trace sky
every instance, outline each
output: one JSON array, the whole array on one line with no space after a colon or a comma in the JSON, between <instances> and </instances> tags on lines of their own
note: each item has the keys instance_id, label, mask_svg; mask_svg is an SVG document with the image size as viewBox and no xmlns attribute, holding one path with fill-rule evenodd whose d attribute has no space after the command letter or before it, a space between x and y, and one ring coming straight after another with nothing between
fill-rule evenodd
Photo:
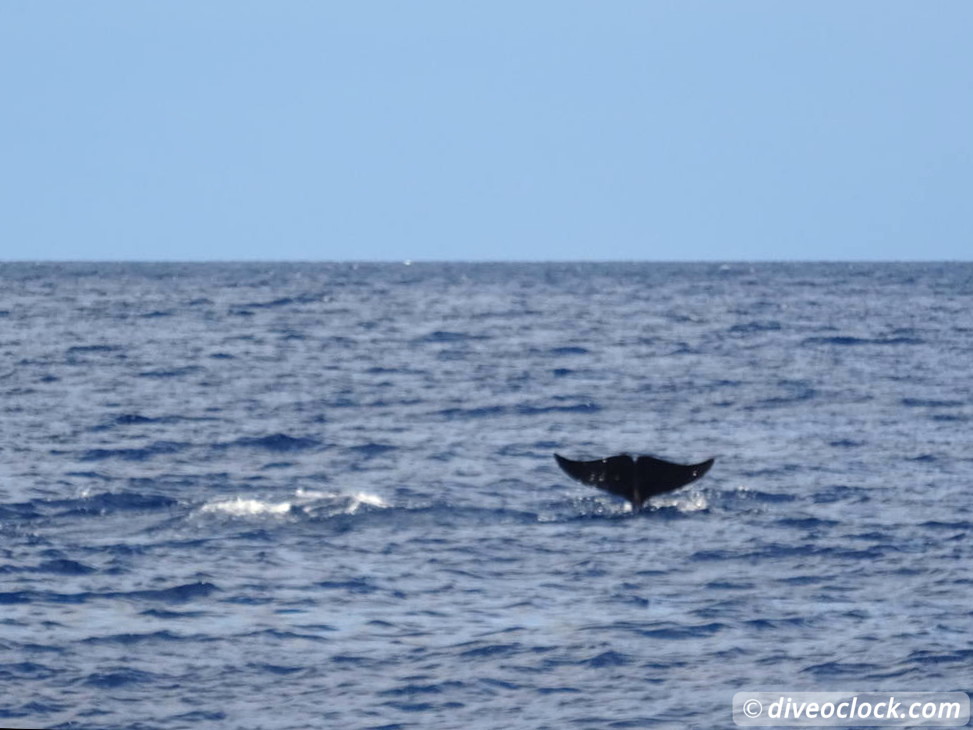
<instances>
[{"instance_id":1,"label":"sky","mask_svg":"<svg viewBox=\"0 0 973 730\"><path fill-rule=\"evenodd\" d=\"M593 0L439 1L421 0L0 0L0 260L720 260L972 260L973 252L973 3L966 0Z\"/></svg>"}]
</instances>

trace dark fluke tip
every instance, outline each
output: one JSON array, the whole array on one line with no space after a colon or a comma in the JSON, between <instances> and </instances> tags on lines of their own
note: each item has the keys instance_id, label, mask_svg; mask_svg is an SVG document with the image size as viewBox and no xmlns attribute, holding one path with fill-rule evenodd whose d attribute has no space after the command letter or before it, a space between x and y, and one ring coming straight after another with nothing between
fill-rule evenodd
<instances>
[{"instance_id":1,"label":"dark fluke tip","mask_svg":"<svg viewBox=\"0 0 973 730\"><path fill-rule=\"evenodd\" d=\"M570 477L582 483L599 488L627 499L632 505L634 511L639 511L646 500L653 496L675 490L700 478L712 467L715 459L688 465L673 463L645 455L634 458L626 454L590 461L576 461L554 454L559 467Z\"/></svg>"}]
</instances>

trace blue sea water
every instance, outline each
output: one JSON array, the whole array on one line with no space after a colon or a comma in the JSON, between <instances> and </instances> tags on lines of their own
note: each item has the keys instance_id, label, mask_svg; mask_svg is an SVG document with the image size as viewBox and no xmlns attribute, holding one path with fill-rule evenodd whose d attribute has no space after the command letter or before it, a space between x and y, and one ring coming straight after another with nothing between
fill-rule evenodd
<instances>
[{"instance_id":1,"label":"blue sea water","mask_svg":"<svg viewBox=\"0 0 973 730\"><path fill-rule=\"evenodd\" d=\"M970 690L973 659L973 264L13 264L0 266L0 724L11 727L118 728L731 728L731 697L742 690ZM623 501L566 479L551 457L596 458L624 451L688 462L717 457L707 477L633 515Z\"/></svg>"}]
</instances>

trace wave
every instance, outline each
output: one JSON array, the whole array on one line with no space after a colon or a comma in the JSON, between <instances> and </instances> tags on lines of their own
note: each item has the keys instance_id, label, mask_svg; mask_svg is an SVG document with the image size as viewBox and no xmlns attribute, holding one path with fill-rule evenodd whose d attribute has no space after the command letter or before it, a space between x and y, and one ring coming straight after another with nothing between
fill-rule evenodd
<instances>
[{"instance_id":1,"label":"wave","mask_svg":"<svg viewBox=\"0 0 973 730\"><path fill-rule=\"evenodd\" d=\"M148 589L129 591L84 591L72 593L63 593L55 591L33 590L23 590L0 593L0 605L33 603L82 604L88 601L110 599L137 600L173 604L180 604L206 597L220 589L211 583L197 581L197 582L169 587L164 589Z\"/></svg>"},{"instance_id":2,"label":"wave","mask_svg":"<svg viewBox=\"0 0 973 730\"><path fill-rule=\"evenodd\" d=\"M79 497L71 499L38 499L27 502L0 505L0 518L13 521L33 520L49 517L64 517L93 515L102 516L118 512L163 510L178 505L178 500L163 495L124 492L112 492L82 493Z\"/></svg>"},{"instance_id":3,"label":"wave","mask_svg":"<svg viewBox=\"0 0 973 730\"><path fill-rule=\"evenodd\" d=\"M902 336L873 338L840 335L836 336L820 336L804 338L801 345L821 345L850 346L877 345L881 346L888 345L922 345L924 341L915 337Z\"/></svg>"},{"instance_id":4,"label":"wave","mask_svg":"<svg viewBox=\"0 0 973 730\"><path fill-rule=\"evenodd\" d=\"M157 441L143 448L122 448L110 449L102 448L90 449L79 455L78 459L85 462L115 459L126 461L146 461L158 455L169 455L181 452L190 446L186 443L163 441Z\"/></svg>"},{"instance_id":5,"label":"wave","mask_svg":"<svg viewBox=\"0 0 973 730\"><path fill-rule=\"evenodd\" d=\"M253 449L258 449L281 453L306 450L320 447L322 443L315 439L307 437L296 437L283 433L277 433L261 437L242 437L231 442L215 444L213 448L218 449L223 449L231 447L239 447Z\"/></svg>"}]
</instances>

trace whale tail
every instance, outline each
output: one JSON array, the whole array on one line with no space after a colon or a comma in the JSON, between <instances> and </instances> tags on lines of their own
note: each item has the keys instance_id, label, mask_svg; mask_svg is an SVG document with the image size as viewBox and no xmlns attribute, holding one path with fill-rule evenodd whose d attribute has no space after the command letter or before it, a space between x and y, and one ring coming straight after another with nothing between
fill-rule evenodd
<instances>
[{"instance_id":1,"label":"whale tail","mask_svg":"<svg viewBox=\"0 0 973 730\"><path fill-rule=\"evenodd\" d=\"M631 503L634 511L639 511L646 500L653 496L678 489L702 477L712 466L715 460L711 459L697 464L686 465L673 463L649 456L632 457L626 454L590 461L573 461L554 453L557 463L566 474L579 482L596 487L625 498Z\"/></svg>"}]
</instances>

